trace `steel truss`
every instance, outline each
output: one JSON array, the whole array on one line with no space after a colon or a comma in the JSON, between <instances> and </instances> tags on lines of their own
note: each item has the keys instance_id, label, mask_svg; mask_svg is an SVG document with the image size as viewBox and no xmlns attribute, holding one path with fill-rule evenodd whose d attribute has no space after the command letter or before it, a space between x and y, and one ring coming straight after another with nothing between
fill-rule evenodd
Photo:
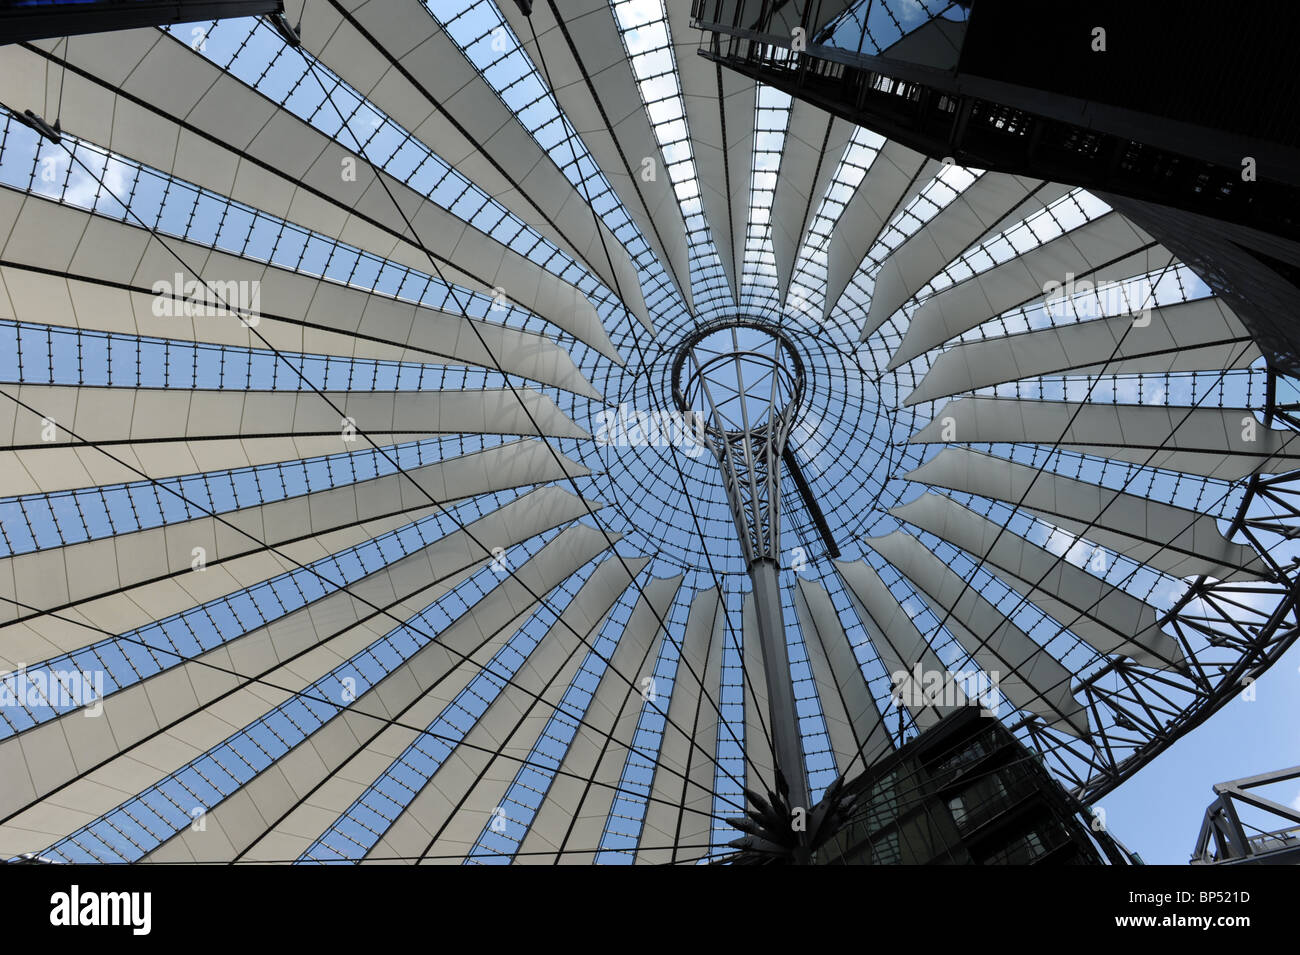
<instances>
[{"instance_id":1,"label":"steel truss","mask_svg":"<svg viewBox=\"0 0 1300 955\"><path fill-rule=\"evenodd\" d=\"M1177 639L1189 663L1186 669L1153 670L1121 657L1076 682L1071 691L1083 700L1095 725L1104 728L1089 741L1070 737L1030 717L1010 727L1037 750L1080 800L1095 803L1237 695L1253 699L1252 684L1300 637L1300 579L1296 578L1297 559L1282 565L1273 554L1267 536L1289 540L1300 536L1300 469L1280 475L1251 477L1227 537L1244 536L1268 568L1268 577L1249 581L1225 581L1199 576L1157 624ZM1275 421L1300 434L1300 404L1274 405L1275 378L1271 373L1265 423ZM1279 515L1249 513L1265 502Z\"/></svg>"},{"instance_id":2,"label":"steel truss","mask_svg":"<svg viewBox=\"0 0 1300 955\"><path fill-rule=\"evenodd\" d=\"M690 405L699 399L705 406L704 441L718 462L741 549L750 575L768 699L778 791L788 784L790 808L812 809L786 641L779 588L781 465L792 426L798 414L804 388L803 368L797 353L781 333L764 322L737 320L704 327L685 342L674 366L674 398L686 414L700 413ZM695 350L706 337L730 329L735 348L727 353L701 359ZM741 347L737 329L753 329L771 337L771 353ZM765 409L749 408L749 389L767 394ZM756 379L746 380L745 368L766 368ZM721 373L728 375L725 384L709 377ZM739 416L726 410L731 403L739 407ZM691 368L682 379L687 363Z\"/></svg>"},{"instance_id":3,"label":"steel truss","mask_svg":"<svg viewBox=\"0 0 1300 955\"><path fill-rule=\"evenodd\" d=\"M1292 863L1300 860L1300 811L1251 792L1254 788L1300 778L1300 765L1287 769L1217 784L1213 788L1218 797L1207 809L1192 856L1192 864L1249 863L1253 862ZM1243 824L1237 811L1236 800L1274 815L1290 824L1274 831L1258 831L1250 836L1245 829L1254 827Z\"/></svg>"}]
</instances>

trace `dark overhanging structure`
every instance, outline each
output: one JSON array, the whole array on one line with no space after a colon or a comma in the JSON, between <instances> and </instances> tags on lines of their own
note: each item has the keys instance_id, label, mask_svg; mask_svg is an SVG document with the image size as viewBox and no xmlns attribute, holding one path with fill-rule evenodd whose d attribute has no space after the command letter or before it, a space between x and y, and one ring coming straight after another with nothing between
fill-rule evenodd
<instances>
[{"instance_id":1,"label":"dark overhanging structure","mask_svg":"<svg viewBox=\"0 0 1300 955\"><path fill-rule=\"evenodd\" d=\"M1213 788L1217 797L1207 809L1191 857L1192 865L1300 865L1300 809L1281 804L1255 791L1259 788L1300 778L1300 766L1216 784ZM1262 811L1275 827L1268 830L1253 824L1244 824L1241 817L1246 806Z\"/></svg>"},{"instance_id":2,"label":"dark overhanging structure","mask_svg":"<svg viewBox=\"0 0 1300 955\"><path fill-rule=\"evenodd\" d=\"M1300 313L1300 83L1292 66L1296 37L1287 25L1268 15L1235 18L1211 0L1176 4L1109 2L1053 5L995 0L930 4L923 21L901 27L888 2L847 3L842 0L693 0L693 20L704 32L700 55L947 162L1061 182L1092 189L1189 262L1245 317L1276 367L1292 375L1300 366L1300 330L1284 317Z\"/></svg>"}]
</instances>

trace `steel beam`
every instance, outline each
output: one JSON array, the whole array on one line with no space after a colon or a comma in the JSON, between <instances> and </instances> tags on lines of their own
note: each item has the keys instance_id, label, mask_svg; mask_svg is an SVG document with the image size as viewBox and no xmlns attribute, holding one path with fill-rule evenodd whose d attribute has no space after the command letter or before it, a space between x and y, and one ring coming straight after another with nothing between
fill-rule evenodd
<instances>
[{"instance_id":1,"label":"steel beam","mask_svg":"<svg viewBox=\"0 0 1300 955\"><path fill-rule=\"evenodd\" d=\"M796 702L792 683L776 561L770 558L761 558L750 565L749 572L755 600L755 613L768 692L768 707L777 767L781 770L789 786L791 807L811 810L811 797L806 774Z\"/></svg>"},{"instance_id":2,"label":"steel beam","mask_svg":"<svg viewBox=\"0 0 1300 955\"><path fill-rule=\"evenodd\" d=\"M98 2L43 2L39 1L0 10L0 44L183 23L252 16L284 14L283 0L102 0Z\"/></svg>"}]
</instances>

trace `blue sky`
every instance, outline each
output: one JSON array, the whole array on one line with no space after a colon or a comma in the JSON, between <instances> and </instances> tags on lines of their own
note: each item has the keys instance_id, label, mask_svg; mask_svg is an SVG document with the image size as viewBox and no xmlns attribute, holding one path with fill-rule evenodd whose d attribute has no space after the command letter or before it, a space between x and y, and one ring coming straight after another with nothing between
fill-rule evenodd
<instances>
[{"instance_id":1,"label":"blue sky","mask_svg":"<svg viewBox=\"0 0 1300 955\"><path fill-rule=\"evenodd\" d=\"M1096 804L1105 809L1109 831L1148 864L1186 864L1190 855L1206 808L1214 799L1213 784L1300 764L1300 642L1296 642L1271 669L1255 682L1255 700L1244 700L1240 694L1209 719L1142 769L1134 778ZM1300 780L1293 780L1263 794L1288 805L1300 802Z\"/></svg>"}]
</instances>

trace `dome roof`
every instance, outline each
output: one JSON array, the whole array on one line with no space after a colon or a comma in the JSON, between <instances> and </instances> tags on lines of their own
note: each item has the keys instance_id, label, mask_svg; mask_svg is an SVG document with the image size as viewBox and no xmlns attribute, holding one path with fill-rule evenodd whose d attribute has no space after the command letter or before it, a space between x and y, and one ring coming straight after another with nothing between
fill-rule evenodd
<instances>
[{"instance_id":1,"label":"dome roof","mask_svg":"<svg viewBox=\"0 0 1300 955\"><path fill-rule=\"evenodd\" d=\"M567 0L522 14L513 2L306 0L300 48L259 18L144 29L0 48L7 121L0 153L0 529L0 693L0 854L79 862L168 861L688 862L724 852L748 788L772 786L772 747L746 567L719 470L678 403L682 349L738 329L785 347L801 381L788 446L808 487L781 485L782 601L809 783L815 796L973 700L1010 728L1081 799L1106 793L1235 693L1294 638L1288 475L1297 458L1290 382L1270 375L1247 329L1185 263L1085 190L940 162L705 61L682 1ZM901 678L922 671L962 677L939 697L900 696ZM39 105L52 117L58 95L58 143L14 116Z\"/></svg>"}]
</instances>

